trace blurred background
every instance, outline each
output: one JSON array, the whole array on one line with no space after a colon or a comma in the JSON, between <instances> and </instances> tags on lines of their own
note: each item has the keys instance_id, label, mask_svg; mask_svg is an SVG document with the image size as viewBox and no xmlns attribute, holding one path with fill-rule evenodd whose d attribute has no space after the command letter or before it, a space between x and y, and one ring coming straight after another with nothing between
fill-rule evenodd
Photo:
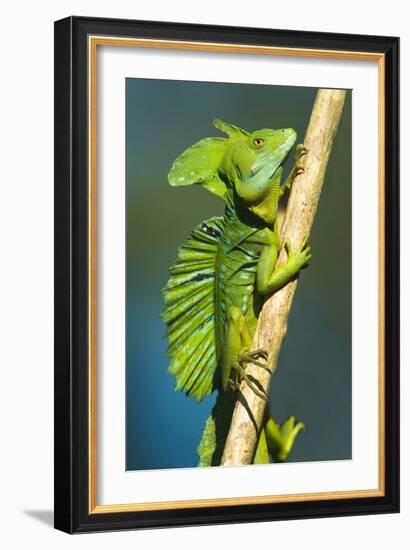
<instances>
[{"instance_id":1,"label":"blurred background","mask_svg":"<svg viewBox=\"0 0 410 550\"><path fill-rule=\"evenodd\" d=\"M294 127L298 134L298 141L302 143L317 90L313 88L132 79L126 79L126 237L127 241L126 276L127 353L126 414L127 470L197 466L196 450L205 422L215 401L215 393L198 405L193 399L174 391L174 378L167 371L165 327L160 317L162 306L161 289L168 279L168 269L175 260L178 247L193 227L209 217L223 214L224 202L198 186L172 189L167 182L167 173L176 157L200 138L221 135L212 125L212 119L216 117L247 129ZM302 272L290 316L287 337L281 352L278 370L272 382L270 400L272 415L280 424L291 414L306 424L306 430L299 435L288 462L351 459L351 93L349 91L329 163L324 186L310 239L313 255L310 266ZM293 160L292 155L285 167L285 178Z\"/></svg>"}]
</instances>

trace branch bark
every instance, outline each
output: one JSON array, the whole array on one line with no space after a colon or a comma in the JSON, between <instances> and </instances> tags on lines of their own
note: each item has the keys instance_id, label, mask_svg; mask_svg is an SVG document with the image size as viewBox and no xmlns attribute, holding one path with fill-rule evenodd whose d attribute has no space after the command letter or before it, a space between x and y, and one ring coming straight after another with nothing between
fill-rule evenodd
<instances>
[{"instance_id":1,"label":"branch bark","mask_svg":"<svg viewBox=\"0 0 410 550\"><path fill-rule=\"evenodd\" d=\"M294 251L299 247L306 235L310 234L324 179L325 172L342 111L346 92L342 90L319 89L317 93L304 143L308 153L302 157L305 172L297 177L293 184L284 219L280 230L281 242L289 241ZM222 466L251 464L266 405L266 401L257 396L246 384L242 383L240 388L239 397L234 410L230 429L221 462ZM295 280L268 298L265 302L260 315L253 343L253 349L266 349L269 353L267 364L272 374L275 372L282 343L286 335L288 318L297 284ZM249 363L247 373L257 380L264 392L268 395L272 375L259 367ZM283 247L278 259L278 265L284 263L288 257Z\"/></svg>"}]
</instances>

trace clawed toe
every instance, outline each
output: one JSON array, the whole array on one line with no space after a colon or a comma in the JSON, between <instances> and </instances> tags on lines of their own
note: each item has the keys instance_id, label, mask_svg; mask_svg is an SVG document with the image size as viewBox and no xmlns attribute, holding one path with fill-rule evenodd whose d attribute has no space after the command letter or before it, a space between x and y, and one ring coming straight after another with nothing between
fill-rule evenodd
<instances>
[{"instance_id":1,"label":"clawed toe","mask_svg":"<svg viewBox=\"0 0 410 550\"><path fill-rule=\"evenodd\" d=\"M232 380L230 377L228 380L228 384L230 388L234 391L238 391L240 386L240 382Z\"/></svg>"},{"instance_id":2,"label":"clawed toe","mask_svg":"<svg viewBox=\"0 0 410 550\"><path fill-rule=\"evenodd\" d=\"M239 361L235 364L235 368L239 375L240 380L245 382L252 391L260 398L267 401L267 396L264 392L262 385L259 389L260 384L247 374L245 370L241 365Z\"/></svg>"},{"instance_id":3,"label":"clawed toe","mask_svg":"<svg viewBox=\"0 0 410 550\"><path fill-rule=\"evenodd\" d=\"M299 144L297 147L296 152L297 157L300 158L306 154L307 154L308 150L303 144Z\"/></svg>"},{"instance_id":4,"label":"clawed toe","mask_svg":"<svg viewBox=\"0 0 410 550\"><path fill-rule=\"evenodd\" d=\"M268 358L268 352L264 349L260 348L252 351L246 351L240 355L240 360L243 362L253 362L250 360L262 358L266 361Z\"/></svg>"},{"instance_id":5,"label":"clawed toe","mask_svg":"<svg viewBox=\"0 0 410 550\"><path fill-rule=\"evenodd\" d=\"M241 353L238 358L238 362L240 365L244 364L251 363L265 370L271 374L271 370L266 366L267 365L257 360L262 359L266 362L268 358L268 354L266 350L262 349L258 349L253 351Z\"/></svg>"},{"instance_id":6,"label":"clawed toe","mask_svg":"<svg viewBox=\"0 0 410 550\"><path fill-rule=\"evenodd\" d=\"M264 349L260 348L262 349L258 349L251 353L253 353L255 357L256 358L261 358L265 360L265 362L268 358L268 352Z\"/></svg>"}]
</instances>

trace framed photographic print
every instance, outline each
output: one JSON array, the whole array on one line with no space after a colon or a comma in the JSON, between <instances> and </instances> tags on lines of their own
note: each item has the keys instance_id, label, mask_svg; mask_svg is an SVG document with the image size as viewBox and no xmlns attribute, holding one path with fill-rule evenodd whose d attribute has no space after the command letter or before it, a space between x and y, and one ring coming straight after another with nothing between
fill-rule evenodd
<instances>
[{"instance_id":1,"label":"framed photographic print","mask_svg":"<svg viewBox=\"0 0 410 550\"><path fill-rule=\"evenodd\" d=\"M55 23L55 527L70 533L108 530L397 512L399 508L399 357L398 38L72 17Z\"/></svg>"}]
</instances>

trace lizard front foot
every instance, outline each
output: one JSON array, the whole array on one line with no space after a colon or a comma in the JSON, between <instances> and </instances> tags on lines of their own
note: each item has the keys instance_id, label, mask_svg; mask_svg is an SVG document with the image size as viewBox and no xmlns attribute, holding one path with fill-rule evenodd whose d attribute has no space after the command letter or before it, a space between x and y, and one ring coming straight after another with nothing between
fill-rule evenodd
<instances>
[{"instance_id":1,"label":"lizard front foot","mask_svg":"<svg viewBox=\"0 0 410 550\"><path fill-rule=\"evenodd\" d=\"M297 144L296 149L294 160L294 164L289 175L286 180L283 186L283 191L286 189L290 189L294 180L298 175L303 174L305 170L301 162L302 157L308 152L307 148L302 144Z\"/></svg>"},{"instance_id":2,"label":"lizard front foot","mask_svg":"<svg viewBox=\"0 0 410 550\"><path fill-rule=\"evenodd\" d=\"M307 266L311 258L311 248L307 245L308 240L308 236L303 239L301 244L297 250L293 252L290 242L287 241L285 244L285 248L288 256L288 262L293 263L297 271Z\"/></svg>"},{"instance_id":3,"label":"lizard front foot","mask_svg":"<svg viewBox=\"0 0 410 550\"><path fill-rule=\"evenodd\" d=\"M303 145L305 144L298 144L296 147L295 159L295 163L297 163L306 153L307 155L308 149Z\"/></svg>"},{"instance_id":4,"label":"lizard front foot","mask_svg":"<svg viewBox=\"0 0 410 550\"><path fill-rule=\"evenodd\" d=\"M305 170L304 166L302 166L301 161L302 157L308 152L307 148L302 144L298 144L296 148L295 159L294 167L293 168L293 176L295 177L298 175L302 174L306 171Z\"/></svg>"}]
</instances>

